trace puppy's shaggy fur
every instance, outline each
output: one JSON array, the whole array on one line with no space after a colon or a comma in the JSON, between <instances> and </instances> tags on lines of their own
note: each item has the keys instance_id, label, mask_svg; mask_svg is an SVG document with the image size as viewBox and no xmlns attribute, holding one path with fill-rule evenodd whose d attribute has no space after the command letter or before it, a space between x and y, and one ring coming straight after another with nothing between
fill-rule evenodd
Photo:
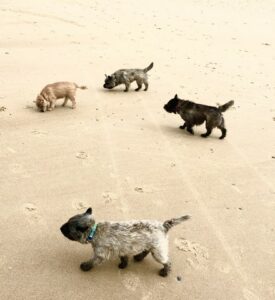
<instances>
[{"instance_id":1,"label":"puppy's shaggy fur","mask_svg":"<svg viewBox=\"0 0 275 300\"><path fill-rule=\"evenodd\" d=\"M234 101L232 100L225 104L217 107L204 105L202 104L197 104L191 101L179 99L176 94L175 97L168 102L164 107L167 112L172 113L179 114L185 122L179 129L184 129L186 128L189 133L194 134L193 127L195 125L200 125L206 122L206 126L207 132L200 135L205 138L209 136L214 128L216 127L220 129L222 133L220 139L225 138L227 130L226 131L224 119L222 113L226 111L230 107L234 104Z\"/></svg>"},{"instance_id":2,"label":"puppy's shaggy fur","mask_svg":"<svg viewBox=\"0 0 275 300\"><path fill-rule=\"evenodd\" d=\"M81 264L80 267L83 271L88 271L95 266L99 265L105 261L113 257L120 257L119 269L127 267L129 256L134 256L135 261L142 261L147 254L151 253L156 261L164 266L159 272L159 275L164 277L167 276L171 268L171 266L168 255L168 238L167 233L170 228L190 218L188 215L179 218L168 220L163 223L156 221L151 221L147 220L141 221L115 222L102 222L98 223L94 234L91 239L91 233L94 229L95 221L92 215L92 210L90 207L85 213L74 216L67 221L60 229L64 236L73 241L77 241L83 244L91 243L94 251L93 258Z\"/></svg>"},{"instance_id":3,"label":"puppy's shaggy fur","mask_svg":"<svg viewBox=\"0 0 275 300\"><path fill-rule=\"evenodd\" d=\"M143 69L121 69L115 72L111 75L105 75L106 78L103 87L107 89L111 89L121 84L125 84L125 90L123 91L127 92L129 89L131 82L136 81L136 82L138 86L134 91L138 91L142 88L142 84L146 85L144 90L147 91L149 86L148 81L147 72L153 68L153 61L147 68Z\"/></svg>"},{"instance_id":4,"label":"puppy's shaggy fur","mask_svg":"<svg viewBox=\"0 0 275 300\"><path fill-rule=\"evenodd\" d=\"M41 112L45 112L48 110L50 111L54 109L56 102L57 99L65 98L64 101L63 106L65 106L69 99L72 101L72 108L74 109L76 106L75 96L77 87L78 88L83 89L87 89L87 87L85 86L79 86L75 83L69 82L57 82L55 83L46 85L37 97L35 102L37 107Z\"/></svg>"}]
</instances>

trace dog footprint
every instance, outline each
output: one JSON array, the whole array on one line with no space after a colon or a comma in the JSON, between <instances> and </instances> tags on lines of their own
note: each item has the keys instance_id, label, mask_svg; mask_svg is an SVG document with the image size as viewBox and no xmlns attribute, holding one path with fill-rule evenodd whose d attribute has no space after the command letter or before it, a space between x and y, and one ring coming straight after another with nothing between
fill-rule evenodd
<instances>
[{"instance_id":1,"label":"dog footprint","mask_svg":"<svg viewBox=\"0 0 275 300\"><path fill-rule=\"evenodd\" d=\"M226 274L230 273L230 272L232 269L231 265L225 262L217 262L215 265L216 268L221 272Z\"/></svg>"},{"instance_id":2,"label":"dog footprint","mask_svg":"<svg viewBox=\"0 0 275 300\"><path fill-rule=\"evenodd\" d=\"M125 274L121 276L123 276L122 283L125 288L130 291L134 291L139 287L141 283L139 277L138 277L132 273L131 272L127 272L127 275L126 273L122 273Z\"/></svg>"},{"instance_id":3,"label":"dog footprint","mask_svg":"<svg viewBox=\"0 0 275 300\"><path fill-rule=\"evenodd\" d=\"M76 158L83 159L87 159L88 157L88 155L83 151L81 151L76 154Z\"/></svg>"},{"instance_id":4,"label":"dog footprint","mask_svg":"<svg viewBox=\"0 0 275 300\"><path fill-rule=\"evenodd\" d=\"M24 206L25 210L29 212L32 212L36 210L36 206L34 204L30 203L25 203Z\"/></svg>"},{"instance_id":5,"label":"dog footprint","mask_svg":"<svg viewBox=\"0 0 275 300\"><path fill-rule=\"evenodd\" d=\"M37 207L32 203L24 203L23 205L23 209L25 214L27 218L29 223L32 224L37 224L44 225L44 223L41 217L37 212Z\"/></svg>"},{"instance_id":6,"label":"dog footprint","mask_svg":"<svg viewBox=\"0 0 275 300\"><path fill-rule=\"evenodd\" d=\"M32 133L39 136L47 135L49 133L46 131L33 130Z\"/></svg>"},{"instance_id":7,"label":"dog footprint","mask_svg":"<svg viewBox=\"0 0 275 300\"><path fill-rule=\"evenodd\" d=\"M194 243L190 241L183 238L179 238L175 240L176 247L180 250L186 252L188 252L192 254L192 256L187 258L187 261L193 269L198 269L207 267L209 258L209 255L207 249L197 243Z\"/></svg>"},{"instance_id":8,"label":"dog footprint","mask_svg":"<svg viewBox=\"0 0 275 300\"><path fill-rule=\"evenodd\" d=\"M139 187L135 187L135 189L134 190L139 193L143 193L143 188Z\"/></svg>"},{"instance_id":9,"label":"dog footprint","mask_svg":"<svg viewBox=\"0 0 275 300\"><path fill-rule=\"evenodd\" d=\"M84 201L77 201L72 204L73 208L77 210L81 210L85 209L89 207L87 203Z\"/></svg>"},{"instance_id":10,"label":"dog footprint","mask_svg":"<svg viewBox=\"0 0 275 300\"><path fill-rule=\"evenodd\" d=\"M20 164L19 164L13 163L15 164L11 164L10 167L11 172L15 174L22 174L24 171L23 166Z\"/></svg>"},{"instance_id":11,"label":"dog footprint","mask_svg":"<svg viewBox=\"0 0 275 300\"><path fill-rule=\"evenodd\" d=\"M102 196L104 199L105 204L111 203L113 200L117 200L118 198L118 197L115 193L109 192L108 191L103 193L102 192Z\"/></svg>"}]
</instances>

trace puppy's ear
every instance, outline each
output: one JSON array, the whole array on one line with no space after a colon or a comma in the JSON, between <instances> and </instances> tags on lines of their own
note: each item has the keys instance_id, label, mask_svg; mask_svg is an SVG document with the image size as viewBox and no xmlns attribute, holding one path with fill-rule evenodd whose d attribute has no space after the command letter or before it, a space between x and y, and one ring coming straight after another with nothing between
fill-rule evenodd
<instances>
[{"instance_id":1,"label":"puppy's ear","mask_svg":"<svg viewBox=\"0 0 275 300\"><path fill-rule=\"evenodd\" d=\"M89 207L85 213L86 214L87 214L91 215L92 213L92 208L90 206L90 209Z\"/></svg>"},{"instance_id":2,"label":"puppy's ear","mask_svg":"<svg viewBox=\"0 0 275 300\"><path fill-rule=\"evenodd\" d=\"M107 79L108 77L108 75L106 74L104 74Z\"/></svg>"},{"instance_id":3,"label":"puppy's ear","mask_svg":"<svg viewBox=\"0 0 275 300\"><path fill-rule=\"evenodd\" d=\"M174 99L178 99L178 95L176 94L174 97Z\"/></svg>"}]
</instances>

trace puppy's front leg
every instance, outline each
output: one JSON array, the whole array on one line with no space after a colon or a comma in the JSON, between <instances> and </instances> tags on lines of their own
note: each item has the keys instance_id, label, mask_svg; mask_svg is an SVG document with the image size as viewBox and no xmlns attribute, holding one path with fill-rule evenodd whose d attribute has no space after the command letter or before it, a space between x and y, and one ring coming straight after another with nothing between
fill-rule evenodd
<instances>
[{"instance_id":1,"label":"puppy's front leg","mask_svg":"<svg viewBox=\"0 0 275 300\"><path fill-rule=\"evenodd\" d=\"M120 256L120 260L121 260L120 264L117 266L121 269L123 269L127 267L128 263L128 257L126 256Z\"/></svg>"},{"instance_id":2,"label":"puppy's front leg","mask_svg":"<svg viewBox=\"0 0 275 300\"><path fill-rule=\"evenodd\" d=\"M80 267L82 271L88 271L92 269L94 267L98 265L102 264L102 263L104 260L104 258L99 256L94 256L93 259L87 261L80 264Z\"/></svg>"},{"instance_id":3,"label":"puppy's front leg","mask_svg":"<svg viewBox=\"0 0 275 300\"><path fill-rule=\"evenodd\" d=\"M51 99L50 108L49 110L53 110L55 107L56 103L56 99Z\"/></svg>"},{"instance_id":4,"label":"puppy's front leg","mask_svg":"<svg viewBox=\"0 0 275 300\"><path fill-rule=\"evenodd\" d=\"M183 125L179 127L181 129L185 129L187 125L186 124L185 122Z\"/></svg>"},{"instance_id":5,"label":"puppy's front leg","mask_svg":"<svg viewBox=\"0 0 275 300\"><path fill-rule=\"evenodd\" d=\"M130 83L129 82L125 82L125 88L124 92L128 92L130 85Z\"/></svg>"}]
</instances>

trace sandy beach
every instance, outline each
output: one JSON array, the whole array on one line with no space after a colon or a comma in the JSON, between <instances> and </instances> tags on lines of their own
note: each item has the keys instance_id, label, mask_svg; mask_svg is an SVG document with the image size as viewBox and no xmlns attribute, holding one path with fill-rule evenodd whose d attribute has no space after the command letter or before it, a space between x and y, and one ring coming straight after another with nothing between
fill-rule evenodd
<instances>
[{"instance_id":1,"label":"sandy beach","mask_svg":"<svg viewBox=\"0 0 275 300\"><path fill-rule=\"evenodd\" d=\"M275 2L270 0L232 1L204 0L145 1L25 0L2 0L0 4L0 88L0 285L0 298L4 300L24 299L80 299L201 300L275 300L275 105L274 99L275 85ZM82 212L91 206L97 221L109 220L152 219L163 220L188 214L192 219L172 229L169 236L169 249L173 268L167 279L157 275L160 266L150 256L140 263L131 262L126 270L117 269L118 260L114 260L85 273L80 270L79 264L91 257L91 247L66 240L58 228L71 216ZM177 93L182 98L209 105L223 104L233 99L236 105L224 113L228 134L224 140L219 140L220 132L216 128L207 140L199 136L206 130L204 125L195 128L194 136L178 128L183 122L179 116L165 112L162 106ZM57 81L71 81L89 88L76 91L76 110L61 106L61 100L53 112L39 113L32 102L45 85ZM103 90L104 76L122 68L146 68L152 61L155 67L149 72L149 91L134 92L135 82L128 93L123 92L123 85L111 90Z\"/></svg>"}]
</instances>

